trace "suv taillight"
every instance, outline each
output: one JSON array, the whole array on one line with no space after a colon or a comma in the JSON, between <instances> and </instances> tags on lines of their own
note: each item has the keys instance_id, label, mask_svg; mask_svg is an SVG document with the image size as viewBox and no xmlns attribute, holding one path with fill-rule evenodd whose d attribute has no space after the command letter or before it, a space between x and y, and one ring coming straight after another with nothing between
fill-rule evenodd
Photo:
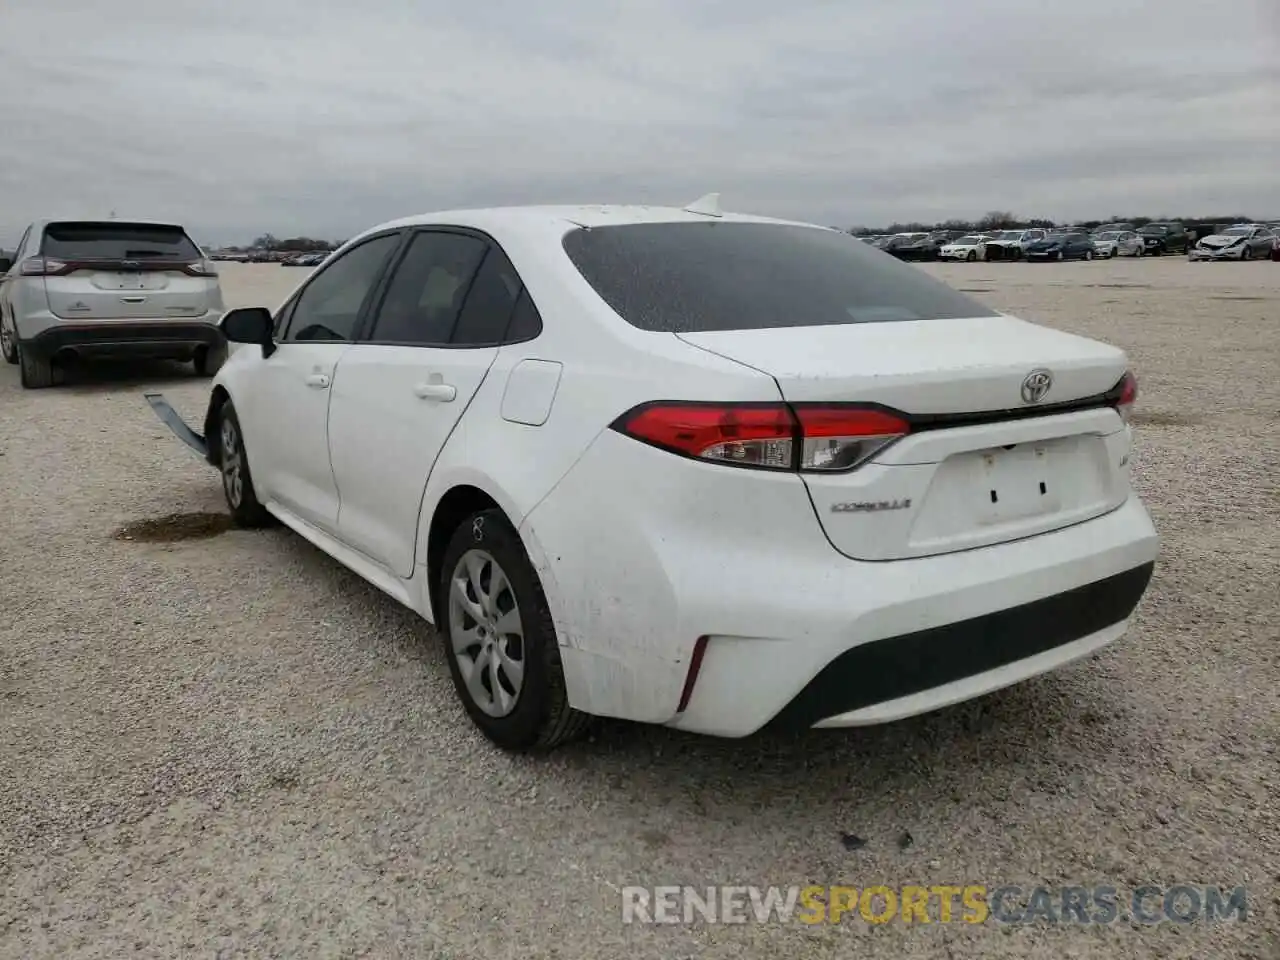
<instances>
[{"instance_id":1,"label":"suv taillight","mask_svg":"<svg viewBox=\"0 0 1280 960\"><path fill-rule=\"evenodd\" d=\"M651 445L687 457L729 465L762 469L814 472L833 472L853 469L911 431L905 416L882 407L852 404L719 403L662 401L640 405L625 413L611 425L617 431Z\"/></svg>"},{"instance_id":2,"label":"suv taillight","mask_svg":"<svg viewBox=\"0 0 1280 960\"><path fill-rule=\"evenodd\" d=\"M1133 407L1136 402L1138 391L1138 387L1136 378L1132 371L1127 371L1115 389L1116 397L1115 406L1122 419L1128 424Z\"/></svg>"},{"instance_id":3,"label":"suv taillight","mask_svg":"<svg viewBox=\"0 0 1280 960\"><path fill-rule=\"evenodd\" d=\"M19 270L21 276L42 277L60 276L73 271L77 267L74 263L50 257L33 256L25 259L21 262Z\"/></svg>"}]
</instances>

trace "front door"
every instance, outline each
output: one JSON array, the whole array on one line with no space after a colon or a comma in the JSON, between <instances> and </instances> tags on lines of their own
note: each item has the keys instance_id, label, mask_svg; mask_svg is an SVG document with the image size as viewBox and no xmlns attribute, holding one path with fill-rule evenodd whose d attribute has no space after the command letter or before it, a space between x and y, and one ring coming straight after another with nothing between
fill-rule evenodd
<instances>
[{"instance_id":1,"label":"front door","mask_svg":"<svg viewBox=\"0 0 1280 960\"><path fill-rule=\"evenodd\" d=\"M287 324L272 355L261 360L252 405L240 415L260 497L331 534L336 533L339 502L328 450L329 406L340 359L351 349L357 326L402 235L398 232L379 235L344 252L311 277L288 308Z\"/></svg>"}]
</instances>

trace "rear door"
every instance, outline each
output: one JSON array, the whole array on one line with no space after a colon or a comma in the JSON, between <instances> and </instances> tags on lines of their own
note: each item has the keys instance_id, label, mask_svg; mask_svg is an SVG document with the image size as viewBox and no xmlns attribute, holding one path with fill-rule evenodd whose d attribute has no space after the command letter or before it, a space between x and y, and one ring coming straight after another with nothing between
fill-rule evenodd
<instances>
[{"instance_id":1,"label":"rear door","mask_svg":"<svg viewBox=\"0 0 1280 960\"><path fill-rule=\"evenodd\" d=\"M518 275L500 248L484 236L461 230L429 229L414 234L386 287L363 340L341 358L333 390L328 431L330 454L340 497L339 536L350 545L406 579L413 574L418 515L428 476L439 454L485 378L495 358L521 287Z\"/></svg>"},{"instance_id":2,"label":"rear door","mask_svg":"<svg viewBox=\"0 0 1280 960\"><path fill-rule=\"evenodd\" d=\"M45 258L44 285L50 311L61 319L79 321L182 318L198 317L221 307L217 277L181 226L119 222L66 221L46 225L38 253Z\"/></svg>"}]
</instances>

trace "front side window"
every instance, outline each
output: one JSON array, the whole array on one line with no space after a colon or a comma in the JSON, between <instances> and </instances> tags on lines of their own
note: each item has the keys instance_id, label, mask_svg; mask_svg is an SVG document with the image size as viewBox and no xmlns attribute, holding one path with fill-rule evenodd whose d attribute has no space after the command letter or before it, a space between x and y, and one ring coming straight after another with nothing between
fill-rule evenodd
<instances>
[{"instance_id":1,"label":"front side window","mask_svg":"<svg viewBox=\"0 0 1280 960\"><path fill-rule=\"evenodd\" d=\"M646 331L685 333L878 322L991 317L997 313L916 268L874 250L841 231L786 224L729 221L644 223L577 229L567 233L562 243L567 255L598 295L625 321Z\"/></svg>"},{"instance_id":2,"label":"front side window","mask_svg":"<svg viewBox=\"0 0 1280 960\"><path fill-rule=\"evenodd\" d=\"M400 242L400 233L379 236L356 246L328 264L310 280L297 299L287 326L287 339L291 341L351 341L367 298L380 277L387 260Z\"/></svg>"},{"instance_id":3,"label":"front side window","mask_svg":"<svg viewBox=\"0 0 1280 960\"><path fill-rule=\"evenodd\" d=\"M426 231L415 234L396 269L375 318L370 339L376 343L422 346L442 346L448 344L473 277L487 249L486 242L471 235L438 231Z\"/></svg>"}]
</instances>

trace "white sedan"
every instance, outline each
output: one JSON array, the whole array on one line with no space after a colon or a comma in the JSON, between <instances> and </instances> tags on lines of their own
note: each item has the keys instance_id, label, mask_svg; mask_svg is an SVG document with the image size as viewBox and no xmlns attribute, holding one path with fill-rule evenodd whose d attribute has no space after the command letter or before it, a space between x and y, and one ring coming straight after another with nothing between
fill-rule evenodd
<instances>
[{"instance_id":1,"label":"white sedan","mask_svg":"<svg viewBox=\"0 0 1280 960\"><path fill-rule=\"evenodd\" d=\"M1134 231L1105 231L1091 236L1095 252L1099 257L1112 258L1119 256L1132 257L1142 257L1145 253L1145 245L1143 239Z\"/></svg>"},{"instance_id":2,"label":"white sedan","mask_svg":"<svg viewBox=\"0 0 1280 960\"><path fill-rule=\"evenodd\" d=\"M225 335L242 345L214 378L202 435L185 426L160 394L147 398L174 430L218 469L233 520L246 527L280 521L437 627L459 698L477 727L506 750L546 749L575 735L596 714L734 738L768 727L861 726L918 714L995 690L1087 656L1123 635L1151 577L1158 537L1129 480L1134 379L1120 349L1001 314L840 230L723 213L712 198L683 209L640 207L505 208L421 215L381 225L344 244L276 310L237 308L223 318Z\"/></svg>"},{"instance_id":3,"label":"white sedan","mask_svg":"<svg viewBox=\"0 0 1280 960\"><path fill-rule=\"evenodd\" d=\"M985 235L967 235L950 242L942 246L939 251L940 259L975 261L979 259L979 252L981 245L991 238Z\"/></svg>"}]
</instances>

